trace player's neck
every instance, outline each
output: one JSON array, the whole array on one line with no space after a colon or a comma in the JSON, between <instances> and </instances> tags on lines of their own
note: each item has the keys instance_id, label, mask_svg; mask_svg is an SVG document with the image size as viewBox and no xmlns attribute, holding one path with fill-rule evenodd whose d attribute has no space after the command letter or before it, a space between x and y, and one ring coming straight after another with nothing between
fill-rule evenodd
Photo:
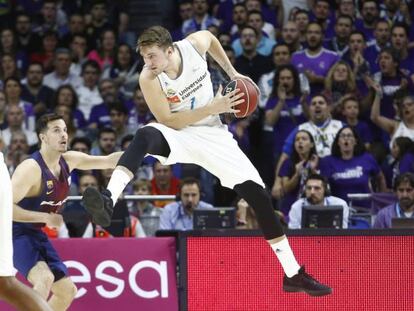
<instances>
[{"instance_id":1,"label":"player's neck","mask_svg":"<svg viewBox=\"0 0 414 311\"><path fill-rule=\"evenodd\" d=\"M171 56L171 59L168 66L167 67L164 71L167 76L171 79L176 79L181 74L182 70L182 59L181 54L178 49L179 48L175 47L174 52Z\"/></svg>"},{"instance_id":2,"label":"player's neck","mask_svg":"<svg viewBox=\"0 0 414 311\"><path fill-rule=\"evenodd\" d=\"M53 166L58 164L61 156L61 153L57 151L54 151L42 146L41 150L40 148L40 152L41 154L43 159L48 166Z\"/></svg>"}]
</instances>

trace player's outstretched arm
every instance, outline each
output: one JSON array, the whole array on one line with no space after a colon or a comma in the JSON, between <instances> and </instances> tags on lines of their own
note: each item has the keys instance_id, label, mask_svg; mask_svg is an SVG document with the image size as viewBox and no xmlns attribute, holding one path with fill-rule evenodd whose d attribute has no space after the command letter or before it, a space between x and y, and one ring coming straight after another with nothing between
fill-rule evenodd
<instances>
[{"instance_id":1,"label":"player's outstretched arm","mask_svg":"<svg viewBox=\"0 0 414 311\"><path fill-rule=\"evenodd\" d=\"M123 152L115 152L110 154L106 156L94 156L86 154L81 152L75 151L69 151L65 153L64 152L63 156L69 166L70 172L74 169L86 170L97 169L106 169L115 168Z\"/></svg>"},{"instance_id":2,"label":"player's outstretched arm","mask_svg":"<svg viewBox=\"0 0 414 311\"><path fill-rule=\"evenodd\" d=\"M38 212L26 210L16 204L26 197L35 196L36 188L40 188L41 172L40 168L33 159L29 159L22 162L16 169L12 177L13 201L13 220L19 222L48 223L49 221L49 214L42 212Z\"/></svg>"}]
</instances>

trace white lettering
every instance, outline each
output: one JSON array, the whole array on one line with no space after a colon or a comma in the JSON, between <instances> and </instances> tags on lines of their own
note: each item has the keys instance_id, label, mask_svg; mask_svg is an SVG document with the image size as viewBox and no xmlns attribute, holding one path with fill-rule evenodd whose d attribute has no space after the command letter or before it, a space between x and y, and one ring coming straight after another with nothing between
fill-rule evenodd
<instances>
[{"instance_id":1,"label":"white lettering","mask_svg":"<svg viewBox=\"0 0 414 311\"><path fill-rule=\"evenodd\" d=\"M81 263L77 261L69 260L70 261L65 261L64 263L67 267L68 268L72 268L76 269L81 272L81 275L72 275L70 276L71 280L75 283L90 283L91 281L91 276L89 271L87 267ZM80 287L77 292L75 298L80 298L85 295L87 292L86 288Z\"/></svg>"},{"instance_id":2,"label":"white lettering","mask_svg":"<svg viewBox=\"0 0 414 311\"><path fill-rule=\"evenodd\" d=\"M113 268L117 273L124 272L123 268L118 262L111 260L107 260L100 263L97 267L95 272L96 278L107 282L116 285L116 289L112 291L107 290L101 285L96 287L97 291L102 297L109 298L115 298L122 294L124 289L125 285L123 280L104 273L105 268Z\"/></svg>"},{"instance_id":3,"label":"white lettering","mask_svg":"<svg viewBox=\"0 0 414 311\"><path fill-rule=\"evenodd\" d=\"M333 174L333 179L348 179L359 178L363 176L363 168L362 166L358 166L352 169L348 169L343 172L336 172L338 173Z\"/></svg>"},{"instance_id":4,"label":"white lettering","mask_svg":"<svg viewBox=\"0 0 414 311\"><path fill-rule=\"evenodd\" d=\"M155 290L149 291L144 290L139 287L136 281L136 277L138 273L141 269L148 268L153 269L157 271L160 277L161 289L161 298L168 298L168 283L167 264L166 260L159 263L149 260L145 260L147 261L142 261L135 264L132 268L129 274L129 283L133 292L140 296L144 298L155 298L159 296L159 291Z\"/></svg>"}]
</instances>

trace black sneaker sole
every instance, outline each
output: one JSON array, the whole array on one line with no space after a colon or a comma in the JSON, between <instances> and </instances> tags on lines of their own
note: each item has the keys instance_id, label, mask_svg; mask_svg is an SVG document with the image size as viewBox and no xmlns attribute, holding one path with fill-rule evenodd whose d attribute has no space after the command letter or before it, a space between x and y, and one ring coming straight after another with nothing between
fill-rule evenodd
<instances>
[{"instance_id":1,"label":"black sneaker sole","mask_svg":"<svg viewBox=\"0 0 414 311\"><path fill-rule=\"evenodd\" d=\"M283 290L286 292L303 292L311 296L317 297L332 294L332 289L328 288L329 289L320 290L316 291L312 290L306 290L302 288L294 286L283 286Z\"/></svg>"},{"instance_id":2,"label":"black sneaker sole","mask_svg":"<svg viewBox=\"0 0 414 311\"><path fill-rule=\"evenodd\" d=\"M104 227L108 227L111 222L111 218L108 214L104 209L104 202L102 197L99 191L95 188L89 187L84 192L82 199L83 204L88 213L92 216L92 220L94 223Z\"/></svg>"}]
</instances>

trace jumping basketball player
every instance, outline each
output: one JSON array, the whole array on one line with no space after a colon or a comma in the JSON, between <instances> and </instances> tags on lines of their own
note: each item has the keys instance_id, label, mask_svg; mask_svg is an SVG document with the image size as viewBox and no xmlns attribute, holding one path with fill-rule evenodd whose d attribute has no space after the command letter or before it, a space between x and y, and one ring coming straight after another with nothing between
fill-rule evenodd
<instances>
[{"instance_id":1,"label":"jumping basketball player","mask_svg":"<svg viewBox=\"0 0 414 311\"><path fill-rule=\"evenodd\" d=\"M93 216L95 222L102 225L109 225L114 205L147 153L156 157L164 164L172 164L178 162L198 164L218 177L222 185L233 189L253 207L265 237L278 258L285 272L283 287L286 292L305 292L311 295L320 296L330 294L332 289L320 283L305 272L304 268L297 263L280 223L273 210L270 198L256 169L240 149L225 125L220 122L219 114L236 112L235 106L243 102L242 95L235 90L222 97L221 90L214 96L206 59L207 51L232 80L239 78L251 79L239 74L231 64L218 40L208 31L195 32L182 41L173 43L169 32L161 26L153 26L144 31L138 40L137 48L144 59L145 65L140 76L140 85L146 101L159 123L152 123L138 130L132 142L121 158L111 178L107 188L101 194L91 187L85 191L83 199L86 207Z\"/></svg>"},{"instance_id":2,"label":"jumping basketball player","mask_svg":"<svg viewBox=\"0 0 414 311\"><path fill-rule=\"evenodd\" d=\"M58 228L63 222L62 216L59 212L68 194L70 183L70 172L74 169L88 170L114 168L122 153L118 152L105 156L91 156L84 153L73 151L66 152L68 140L67 127L61 116L54 114L46 114L39 118L36 129L41 143L39 151L34 153L31 158L24 161L17 167L12 177L14 212L13 236L14 256L14 264L18 271L26 277L36 290L44 299L48 299L50 290L52 295L48 302L52 310L66 310L76 295L76 287L68 276L67 269L59 257L56 251L41 228L45 224L50 227Z\"/></svg>"},{"instance_id":3,"label":"jumping basketball player","mask_svg":"<svg viewBox=\"0 0 414 311\"><path fill-rule=\"evenodd\" d=\"M4 157L0 151L0 238L0 300L4 300L18 310L27 311L52 311L45 301L34 291L25 285L18 281L15 277L16 272L13 266L12 226L12 188L8 170L4 162Z\"/></svg>"}]
</instances>

